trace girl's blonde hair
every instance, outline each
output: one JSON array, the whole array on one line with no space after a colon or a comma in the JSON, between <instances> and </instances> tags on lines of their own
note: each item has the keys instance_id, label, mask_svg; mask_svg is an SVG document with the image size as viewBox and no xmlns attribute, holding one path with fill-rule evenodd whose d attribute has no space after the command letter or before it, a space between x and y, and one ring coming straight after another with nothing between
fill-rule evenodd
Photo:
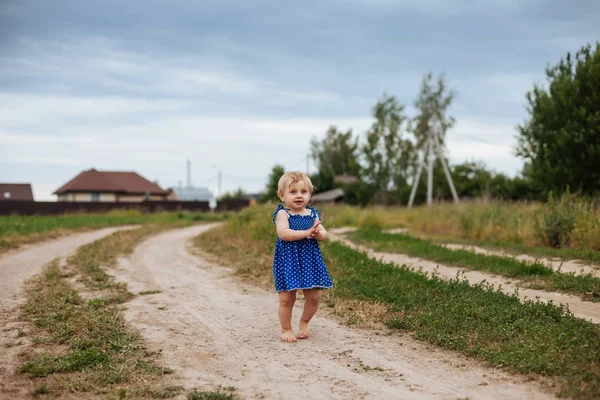
<instances>
[{"instance_id":1,"label":"girl's blonde hair","mask_svg":"<svg viewBox=\"0 0 600 400\"><path fill-rule=\"evenodd\" d=\"M290 171L281 176L278 183L278 191L277 193L280 198L282 197L286 189L295 182L304 181L307 186L309 190L310 194L312 194L314 187L309 177L305 173L293 171Z\"/></svg>"}]
</instances>

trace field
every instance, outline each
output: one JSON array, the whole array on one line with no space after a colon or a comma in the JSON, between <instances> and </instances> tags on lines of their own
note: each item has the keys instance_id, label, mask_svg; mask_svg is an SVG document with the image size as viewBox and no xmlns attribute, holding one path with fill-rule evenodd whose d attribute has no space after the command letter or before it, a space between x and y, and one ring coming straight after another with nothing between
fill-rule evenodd
<instances>
[{"instance_id":1,"label":"field","mask_svg":"<svg viewBox=\"0 0 600 400\"><path fill-rule=\"evenodd\" d=\"M475 202L438 205L432 208L420 207L411 209L401 208L371 208L363 209L347 206L337 206L323 207L322 212L327 218L330 226L345 226L387 228L408 228L413 235L446 242L482 245L493 248L498 247L518 253L600 261L600 208L592 200L574 199L564 196L546 204L534 203Z\"/></svg>"},{"instance_id":2,"label":"field","mask_svg":"<svg viewBox=\"0 0 600 400\"><path fill-rule=\"evenodd\" d=\"M600 300L598 211L588 201L560 199L548 204L477 204L406 209L329 206L320 208L330 239L321 246L335 288L325 292L311 339L290 346L279 342L271 270L275 231L270 217L276 205L255 206L231 215L164 214L147 216L126 214L69 216L61 218L10 218L1 230L2 249L16 248L0 261L0 273L4 273L3 293L23 297L25 306L5 300L2 312L8 334L3 362L14 366L14 374L0 377L8 383L0 391L51 397L102 398L229 398L276 397L294 390L307 390L314 395L351 399L357 393L377 398L404 393L417 398L445 397L460 398L544 398L597 398L600 393ZM73 249L71 258L56 258L64 245ZM37 276L20 290L22 276ZM19 250L32 266L19 265ZM33 244L22 251L17 248L23 243ZM268 372L275 361L278 374ZM304 357L309 347L314 357ZM444 381L457 382L449 389Z\"/></svg>"},{"instance_id":3,"label":"field","mask_svg":"<svg viewBox=\"0 0 600 400\"><path fill-rule=\"evenodd\" d=\"M161 223L166 224L181 221L213 221L222 220L226 214L222 213L217 214L195 213L160 213L145 215L138 211L117 211L103 214L72 214L61 216L20 216L16 215L6 216L0 216L0 253L23 244L59 237L67 233L111 226L134 225L152 223Z\"/></svg>"}]
</instances>

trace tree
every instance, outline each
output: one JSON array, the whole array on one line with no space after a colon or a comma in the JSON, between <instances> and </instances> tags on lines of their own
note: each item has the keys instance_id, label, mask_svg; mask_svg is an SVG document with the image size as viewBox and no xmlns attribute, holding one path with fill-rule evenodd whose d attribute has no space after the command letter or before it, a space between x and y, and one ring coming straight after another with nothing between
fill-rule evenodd
<instances>
[{"instance_id":1,"label":"tree","mask_svg":"<svg viewBox=\"0 0 600 400\"><path fill-rule=\"evenodd\" d=\"M454 118L447 115L447 111L455 96L455 92L447 90L443 75L438 76L437 87L434 86L432 73L428 73L423 79L418 97L414 104L419 113L411 120L410 129L415 136L417 150L423 150L429 136L432 133L436 134L440 142L440 146L444 144L447 130L453 126L455 122Z\"/></svg>"},{"instance_id":2,"label":"tree","mask_svg":"<svg viewBox=\"0 0 600 400\"><path fill-rule=\"evenodd\" d=\"M261 202L275 201L276 202L280 201L278 194L277 196L278 186L278 182L281 177L285 172L285 167L276 163L273 167L266 186L264 195L261 199Z\"/></svg>"},{"instance_id":3,"label":"tree","mask_svg":"<svg viewBox=\"0 0 600 400\"><path fill-rule=\"evenodd\" d=\"M310 151L311 155L319 170L329 171L333 175L348 175L357 176L360 171L360 166L357 159L358 141L353 136L352 130L348 130L345 134L334 126L330 126L323 139L319 140L315 137L312 138Z\"/></svg>"},{"instance_id":4,"label":"tree","mask_svg":"<svg viewBox=\"0 0 600 400\"><path fill-rule=\"evenodd\" d=\"M343 175L360 176L360 166L358 162L358 138L354 138L351 129L344 133L338 130L335 126L331 126L326 133L322 141L313 136L310 145L310 151L312 159L314 160L318 170L317 174L311 177L314 185L321 191L332 189L334 186L334 178L338 175Z\"/></svg>"},{"instance_id":5,"label":"tree","mask_svg":"<svg viewBox=\"0 0 600 400\"><path fill-rule=\"evenodd\" d=\"M573 58L569 53L554 66L545 69L549 85L547 90L537 84L527 95L529 118L523 125L518 126L519 136L517 154L526 160L526 168L523 173L530 181L539 184L543 192L562 192L569 188L573 191L579 191L585 194L592 194L600 192L600 43L597 42L594 50L590 44L580 49Z\"/></svg>"},{"instance_id":6,"label":"tree","mask_svg":"<svg viewBox=\"0 0 600 400\"><path fill-rule=\"evenodd\" d=\"M452 166L452 175L457 193L461 196L466 196L473 198L481 196L489 191L489 186L494 174L492 171L488 170L483 162L469 161ZM448 198L451 195L449 190L447 190ZM443 186L447 188L448 184Z\"/></svg>"},{"instance_id":7,"label":"tree","mask_svg":"<svg viewBox=\"0 0 600 400\"><path fill-rule=\"evenodd\" d=\"M384 94L383 98L377 102L373 109L373 116L375 120L370 130L366 132L366 141L361 148L362 157L364 164L362 176L364 180L378 190L383 191L395 190L406 185L409 168L414 162L414 147L411 141L402 138L402 126L406 118L403 114L404 106L399 104L394 96L389 96Z\"/></svg>"},{"instance_id":8,"label":"tree","mask_svg":"<svg viewBox=\"0 0 600 400\"><path fill-rule=\"evenodd\" d=\"M245 193L241 187L236 190L230 193L228 192L224 193L219 199L220 201L233 200L237 200L242 199L245 194Z\"/></svg>"}]
</instances>

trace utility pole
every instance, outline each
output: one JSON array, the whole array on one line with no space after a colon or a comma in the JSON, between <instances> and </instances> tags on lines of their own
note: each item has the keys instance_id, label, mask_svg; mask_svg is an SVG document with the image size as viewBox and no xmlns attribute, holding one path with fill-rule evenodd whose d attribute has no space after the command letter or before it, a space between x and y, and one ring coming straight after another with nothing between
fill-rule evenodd
<instances>
[{"instance_id":1,"label":"utility pole","mask_svg":"<svg viewBox=\"0 0 600 400\"><path fill-rule=\"evenodd\" d=\"M221 194L222 178L222 172L219 168L218 175L218 189L217 198L220 198Z\"/></svg>"},{"instance_id":2,"label":"utility pole","mask_svg":"<svg viewBox=\"0 0 600 400\"><path fill-rule=\"evenodd\" d=\"M186 163L187 171L187 176L186 195L186 200L191 200L192 195L191 192L192 191L191 186L191 161L188 159Z\"/></svg>"},{"instance_id":3,"label":"utility pole","mask_svg":"<svg viewBox=\"0 0 600 400\"><path fill-rule=\"evenodd\" d=\"M310 157L308 153L306 156L306 175L309 175L309 157Z\"/></svg>"},{"instance_id":4,"label":"utility pole","mask_svg":"<svg viewBox=\"0 0 600 400\"><path fill-rule=\"evenodd\" d=\"M450 188L455 203L459 202L456 190L448 167L444 158L443 148L440 142L437 130L429 129L427 140L421 157L419 163L413 184L408 204L408 208L412 207L414 199L418 186L423 167L424 167L426 162L428 163L427 170L427 203L429 207L432 205L433 179L433 169L436 156L440 160Z\"/></svg>"}]
</instances>

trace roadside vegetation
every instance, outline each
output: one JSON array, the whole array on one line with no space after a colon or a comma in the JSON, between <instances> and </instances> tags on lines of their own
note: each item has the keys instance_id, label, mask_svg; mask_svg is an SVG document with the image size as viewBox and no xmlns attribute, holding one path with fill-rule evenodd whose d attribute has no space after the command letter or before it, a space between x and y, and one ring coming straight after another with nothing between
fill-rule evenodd
<instances>
[{"instance_id":1,"label":"roadside vegetation","mask_svg":"<svg viewBox=\"0 0 600 400\"><path fill-rule=\"evenodd\" d=\"M368 258L365 254L350 249L339 244L325 242L322 247L325 259L335 285L334 289L326 291L323 302L342 316L348 324L360 323L361 318L375 318L380 325L413 333L416 338L486 361L491 366L500 367L512 372L548 378L556 383L556 392L561 395L578 398L593 398L600 393L600 374L597 366L600 355L600 327L575 317L564 307L531 300L523 302L485 284L471 285L462 279L444 280L403 266L399 267ZM271 286L272 257L276 235L270 216L275 207L268 205L249 208L230 218L225 226L210 231L194 239L197 246L236 268L237 274L247 281L266 286ZM325 227L330 227L329 220L324 218ZM377 315L367 311L378 309Z\"/></svg>"},{"instance_id":2,"label":"roadside vegetation","mask_svg":"<svg viewBox=\"0 0 600 400\"><path fill-rule=\"evenodd\" d=\"M426 240L403 234L392 234L373 229L360 229L349 234L349 238L357 243L365 245L377 251L384 252L400 253L433 261L446 265L475 270L479 270L517 279L522 282L522 286L551 291L557 291L579 295L585 300L600 302L600 279L590 274L576 275L572 273L562 273L554 270L549 266L539 261L530 262L522 261L512 257L479 254L466 250L453 250Z\"/></svg>"},{"instance_id":3,"label":"roadside vegetation","mask_svg":"<svg viewBox=\"0 0 600 400\"><path fill-rule=\"evenodd\" d=\"M473 201L457 204L439 204L430 208L424 207L407 208L393 207L377 207L361 208L341 205L325 206L321 209L322 215L327 217L330 226L378 227L383 229L396 228L407 228L411 235L451 243L473 244L505 249L523 254L586 260L600 263L600 210L593 200L573 197L567 193L558 198L551 198L548 203L522 203Z\"/></svg>"},{"instance_id":4,"label":"roadside vegetation","mask_svg":"<svg viewBox=\"0 0 600 400\"><path fill-rule=\"evenodd\" d=\"M183 387L170 385L163 377L174 372L158 364L156 360L159 353L147 348L141 335L127 324L123 314L123 303L137 295L150 296L156 292L131 293L125 284L117 281L110 275L110 270L115 267L118 258L130 254L142 240L167 229L189 226L196 223L192 218L180 218L168 215L161 223L144 225L137 229L119 232L82 247L64 263L59 260L52 261L40 275L27 284L27 301L23 309L23 318L31 324L27 334L33 344L22 356L23 360L21 371L35 382L35 395L53 397L85 396L116 399L129 398L170 398L186 394ZM199 392L194 390L188 394L190 398L232 398L230 392ZM205 397L210 395L222 397Z\"/></svg>"}]
</instances>

